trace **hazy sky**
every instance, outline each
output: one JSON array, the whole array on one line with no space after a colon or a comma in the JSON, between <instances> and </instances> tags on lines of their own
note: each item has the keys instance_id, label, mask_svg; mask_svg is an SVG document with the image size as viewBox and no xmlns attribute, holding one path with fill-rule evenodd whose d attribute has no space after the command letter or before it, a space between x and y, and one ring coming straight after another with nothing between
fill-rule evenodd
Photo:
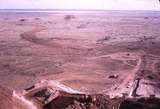
<instances>
[{"instance_id":1,"label":"hazy sky","mask_svg":"<svg viewBox=\"0 0 160 109\"><path fill-rule=\"evenodd\" d=\"M3 9L23 9L104 9L121 10L121 9L128 10L160 10L160 5L158 0L0 0L0 8Z\"/></svg>"}]
</instances>

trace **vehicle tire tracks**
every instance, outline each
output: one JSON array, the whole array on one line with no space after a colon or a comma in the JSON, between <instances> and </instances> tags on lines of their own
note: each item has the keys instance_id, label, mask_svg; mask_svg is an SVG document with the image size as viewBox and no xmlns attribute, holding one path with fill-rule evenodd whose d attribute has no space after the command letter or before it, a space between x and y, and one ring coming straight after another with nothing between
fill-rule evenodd
<instances>
[{"instance_id":1,"label":"vehicle tire tracks","mask_svg":"<svg viewBox=\"0 0 160 109\"><path fill-rule=\"evenodd\" d=\"M37 33L42 31L45 30L46 30L46 28L41 26L42 27L35 28L29 31L27 31L25 32L20 34L20 37L25 40L35 44L38 45L40 45L50 47L61 47L60 44L53 42L55 43L51 43L51 40L49 39L45 39L37 37L36 33L37 35Z\"/></svg>"}]
</instances>

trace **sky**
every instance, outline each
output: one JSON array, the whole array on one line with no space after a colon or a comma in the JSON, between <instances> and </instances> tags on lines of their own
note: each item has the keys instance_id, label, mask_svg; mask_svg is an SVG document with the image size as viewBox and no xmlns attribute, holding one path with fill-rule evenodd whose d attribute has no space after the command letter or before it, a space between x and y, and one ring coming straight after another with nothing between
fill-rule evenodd
<instances>
[{"instance_id":1,"label":"sky","mask_svg":"<svg viewBox=\"0 0 160 109\"><path fill-rule=\"evenodd\" d=\"M160 10L160 5L159 0L0 0L0 9L89 9L114 10Z\"/></svg>"}]
</instances>

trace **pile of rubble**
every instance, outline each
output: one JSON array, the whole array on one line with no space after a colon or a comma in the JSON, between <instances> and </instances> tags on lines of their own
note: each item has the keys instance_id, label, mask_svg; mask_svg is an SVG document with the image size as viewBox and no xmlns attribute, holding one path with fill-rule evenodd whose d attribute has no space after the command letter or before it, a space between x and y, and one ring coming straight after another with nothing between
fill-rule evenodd
<instances>
[{"instance_id":1,"label":"pile of rubble","mask_svg":"<svg viewBox=\"0 0 160 109\"><path fill-rule=\"evenodd\" d=\"M133 97L135 98L120 97L110 98L110 96L103 94L89 94L77 91L60 83L56 81L42 81L42 82L28 88L23 91L23 93L18 93L14 92L14 97L21 101L22 102L24 102L22 104L28 105L29 109L159 109L160 105L160 99L153 97L143 98Z\"/></svg>"}]
</instances>

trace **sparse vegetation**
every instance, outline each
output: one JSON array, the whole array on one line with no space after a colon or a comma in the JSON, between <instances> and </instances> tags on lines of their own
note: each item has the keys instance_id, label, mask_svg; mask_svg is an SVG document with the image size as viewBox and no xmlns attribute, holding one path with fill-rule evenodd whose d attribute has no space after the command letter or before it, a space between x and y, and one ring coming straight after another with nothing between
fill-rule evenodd
<instances>
[{"instance_id":1,"label":"sparse vegetation","mask_svg":"<svg viewBox=\"0 0 160 109\"><path fill-rule=\"evenodd\" d=\"M86 28L86 25L82 24L76 27L79 29L84 28Z\"/></svg>"},{"instance_id":2,"label":"sparse vegetation","mask_svg":"<svg viewBox=\"0 0 160 109\"><path fill-rule=\"evenodd\" d=\"M149 17L144 17L144 19L149 19Z\"/></svg>"},{"instance_id":3,"label":"sparse vegetation","mask_svg":"<svg viewBox=\"0 0 160 109\"><path fill-rule=\"evenodd\" d=\"M106 36L96 41L102 43L111 39L111 37L110 36Z\"/></svg>"},{"instance_id":4,"label":"sparse vegetation","mask_svg":"<svg viewBox=\"0 0 160 109\"><path fill-rule=\"evenodd\" d=\"M63 18L66 20L70 20L75 18L75 16L73 15L67 15Z\"/></svg>"},{"instance_id":5,"label":"sparse vegetation","mask_svg":"<svg viewBox=\"0 0 160 109\"><path fill-rule=\"evenodd\" d=\"M39 20L41 19L37 17L36 19L35 17L35 20Z\"/></svg>"},{"instance_id":6,"label":"sparse vegetation","mask_svg":"<svg viewBox=\"0 0 160 109\"><path fill-rule=\"evenodd\" d=\"M28 19L21 19L18 21L22 21L23 22L27 20Z\"/></svg>"}]
</instances>

